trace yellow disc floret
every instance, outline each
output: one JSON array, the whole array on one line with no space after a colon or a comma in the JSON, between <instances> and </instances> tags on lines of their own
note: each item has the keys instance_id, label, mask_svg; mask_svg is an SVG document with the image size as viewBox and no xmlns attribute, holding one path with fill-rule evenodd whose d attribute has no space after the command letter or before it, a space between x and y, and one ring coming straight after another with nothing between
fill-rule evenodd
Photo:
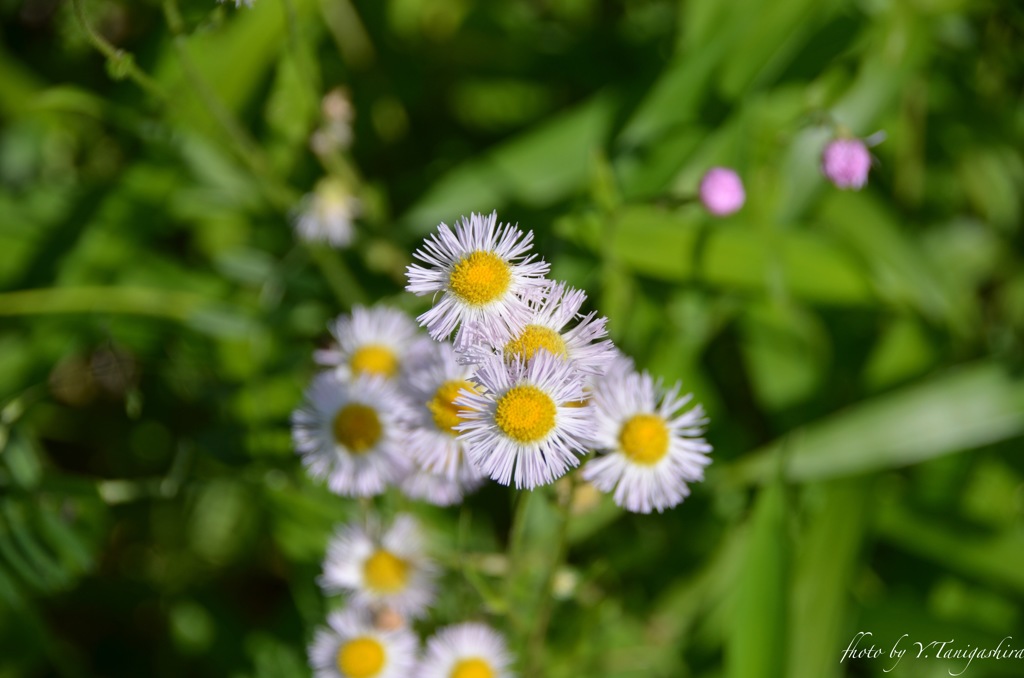
<instances>
[{"instance_id":1,"label":"yellow disc floret","mask_svg":"<svg viewBox=\"0 0 1024 678\"><path fill-rule=\"evenodd\" d=\"M645 465L652 465L656 463L667 453L669 445L669 431L665 422L661 417L651 414L637 414L628 420L623 426L619 435L619 441L623 452L634 463Z\"/></svg>"},{"instance_id":2,"label":"yellow disc floret","mask_svg":"<svg viewBox=\"0 0 1024 678\"><path fill-rule=\"evenodd\" d=\"M338 651L337 664L340 673L347 678L371 678L378 675L384 666L386 657L385 650L382 644L376 639L364 636L355 638L342 644Z\"/></svg>"},{"instance_id":3,"label":"yellow disc floret","mask_svg":"<svg viewBox=\"0 0 1024 678\"><path fill-rule=\"evenodd\" d=\"M471 305L482 306L500 299L508 290L512 279L510 266L494 252L484 251L475 251L465 257L454 266L449 277L449 289L461 300Z\"/></svg>"},{"instance_id":4,"label":"yellow disc floret","mask_svg":"<svg viewBox=\"0 0 1024 678\"><path fill-rule=\"evenodd\" d=\"M555 426L556 405L553 399L542 390L532 385L519 385L511 388L498 400L495 412L495 422L504 434L520 443L531 443L543 439Z\"/></svg>"},{"instance_id":5,"label":"yellow disc floret","mask_svg":"<svg viewBox=\"0 0 1024 678\"><path fill-rule=\"evenodd\" d=\"M385 346L377 344L367 344L354 351L349 361L349 365L353 373L358 374L378 375L387 378L394 376L398 369L399 362L397 357L393 351Z\"/></svg>"},{"instance_id":6,"label":"yellow disc floret","mask_svg":"<svg viewBox=\"0 0 1024 678\"><path fill-rule=\"evenodd\" d=\"M336 415L333 424L334 433L336 441L355 454L362 454L374 446L381 436L382 430L381 422L375 409L366 405L355 403L350 403L339 410Z\"/></svg>"},{"instance_id":7,"label":"yellow disc floret","mask_svg":"<svg viewBox=\"0 0 1024 678\"><path fill-rule=\"evenodd\" d=\"M379 549L364 562L364 575L368 587L379 593L394 593L404 589L407 583L409 574L409 563L401 558L384 549Z\"/></svg>"},{"instance_id":8,"label":"yellow disc floret","mask_svg":"<svg viewBox=\"0 0 1024 678\"><path fill-rule=\"evenodd\" d=\"M515 338L509 341L504 347L505 357L510 358L520 358L524 360L529 360L541 349L545 349L554 355L563 357L567 355L565 342L559 333L551 329L541 325L530 324Z\"/></svg>"},{"instance_id":9,"label":"yellow disc floret","mask_svg":"<svg viewBox=\"0 0 1024 678\"><path fill-rule=\"evenodd\" d=\"M487 662L479 658L471 658L461 660L455 665L448 678L494 678L495 672Z\"/></svg>"},{"instance_id":10,"label":"yellow disc floret","mask_svg":"<svg viewBox=\"0 0 1024 678\"><path fill-rule=\"evenodd\" d=\"M433 398L425 404L431 413L435 424L440 431L455 435L459 433L453 428L464 420L459 415L472 409L455 403L454 401L462 389L472 391L476 390L471 382L464 380L450 380L441 385L436 392Z\"/></svg>"}]
</instances>

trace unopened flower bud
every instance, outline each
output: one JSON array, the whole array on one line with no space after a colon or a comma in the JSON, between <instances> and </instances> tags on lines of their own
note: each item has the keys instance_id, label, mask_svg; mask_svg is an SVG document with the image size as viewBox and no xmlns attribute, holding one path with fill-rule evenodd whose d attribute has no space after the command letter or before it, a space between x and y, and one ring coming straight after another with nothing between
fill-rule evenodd
<instances>
[{"instance_id":1,"label":"unopened flower bud","mask_svg":"<svg viewBox=\"0 0 1024 678\"><path fill-rule=\"evenodd\" d=\"M321 111L324 119L333 122L350 123L353 117L353 109L347 89L337 87L326 93L321 102Z\"/></svg>"},{"instance_id":2,"label":"unopened flower bud","mask_svg":"<svg viewBox=\"0 0 1024 678\"><path fill-rule=\"evenodd\" d=\"M838 138L828 143L822 154L822 172L837 188L858 190L866 184L871 162L871 156L865 143L861 139L847 138Z\"/></svg>"},{"instance_id":3,"label":"unopened flower bud","mask_svg":"<svg viewBox=\"0 0 1024 678\"><path fill-rule=\"evenodd\" d=\"M727 216L736 212L745 204L745 192L741 179L734 170L722 167L713 167L707 171L700 182L699 193L700 201L708 212L716 216Z\"/></svg>"}]
</instances>

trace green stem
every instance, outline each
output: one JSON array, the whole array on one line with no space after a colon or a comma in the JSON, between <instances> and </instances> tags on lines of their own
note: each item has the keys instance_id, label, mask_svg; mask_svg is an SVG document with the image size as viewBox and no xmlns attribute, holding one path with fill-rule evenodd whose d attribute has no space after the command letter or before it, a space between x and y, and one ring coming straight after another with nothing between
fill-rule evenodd
<instances>
[{"instance_id":1,"label":"green stem","mask_svg":"<svg viewBox=\"0 0 1024 678\"><path fill-rule=\"evenodd\" d=\"M356 304L366 304L368 300L368 295L339 253L330 247L311 244L307 247L311 257L320 269L336 297L344 307L350 308Z\"/></svg>"},{"instance_id":2,"label":"green stem","mask_svg":"<svg viewBox=\"0 0 1024 678\"><path fill-rule=\"evenodd\" d=\"M177 0L163 0L163 11L173 37L173 42L185 75L204 106L230 142L235 152L261 184L267 198L274 206L283 211L290 209L297 197L291 189L275 176L268 159L233 114L220 100L212 87L203 76L193 60L187 48L188 39Z\"/></svg>"},{"instance_id":3,"label":"green stem","mask_svg":"<svg viewBox=\"0 0 1024 678\"><path fill-rule=\"evenodd\" d=\"M554 604L553 590L557 574L564 564L568 554L568 532L571 508L577 485L576 473L568 477L569 489L559 500L559 529L555 556L546 573L541 589L541 605L528 638L524 672L524 676L542 676L546 646L545 642Z\"/></svg>"},{"instance_id":4,"label":"green stem","mask_svg":"<svg viewBox=\"0 0 1024 678\"><path fill-rule=\"evenodd\" d=\"M301 78L304 82L311 102L315 106L319 106L320 93L322 88L321 78L315 69L308 45L310 41L304 41L300 29L297 11L293 0L282 0L285 15L289 48L294 54Z\"/></svg>"},{"instance_id":5,"label":"green stem","mask_svg":"<svg viewBox=\"0 0 1024 678\"><path fill-rule=\"evenodd\" d=\"M375 51L370 37L355 8L349 0L320 0L321 10L326 24L334 39L339 51L346 62L353 67L360 68L369 65L375 58Z\"/></svg>"},{"instance_id":6,"label":"green stem","mask_svg":"<svg viewBox=\"0 0 1024 678\"><path fill-rule=\"evenodd\" d=\"M92 28L87 21L81 0L72 0L74 15L92 45L108 59L115 70L122 71L126 77L133 81L148 93L164 101L169 98L157 82L137 66L130 54L114 46Z\"/></svg>"},{"instance_id":7,"label":"green stem","mask_svg":"<svg viewBox=\"0 0 1024 678\"><path fill-rule=\"evenodd\" d=\"M282 0L284 5L289 48L294 55L301 78L307 86L306 90L314 107L320 107L321 91L321 85L313 67L310 62L309 53L303 41L293 0ZM326 172L338 176L354 189L361 185L362 181L354 166L343 156L336 151L325 155L317 153L317 157Z\"/></svg>"},{"instance_id":8,"label":"green stem","mask_svg":"<svg viewBox=\"0 0 1024 678\"><path fill-rule=\"evenodd\" d=\"M186 77L191 83L202 103L231 142L235 152L249 168L254 177L258 180L265 195L273 206L286 214L293 208L299 197L295 191L276 175L266 157L232 113L221 101L194 63L187 48L187 37L184 31L184 24L177 0L163 0L163 9L169 27L174 37L174 43ZM339 301L348 306L358 303L366 303L368 297L343 260L335 252L311 247L311 256L322 272ZM293 7L286 3L286 19L293 20ZM297 32L297 24L292 29Z\"/></svg>"},{"instance_id":9,"label":"green stem","mask_svg":"<svg viewBox=\"0 0 1024 678\"><path fill-rule=\"evenodd\" d=\"M141 288L95 287L79 287L75 288L55 288L28 290L0 294L0 316L36 315L70 313L107 313L150 316L168 318L179 321L186 321L207 302L201 297L187 293Z\"/></svg>"},{"instance_id":10,"label":"green stem","mask_svg":"<svg viewBox=\"0 0 1024 678\"><path fill-rule=\"evenodd\" d=\"M531 494L525 491L520 491L515 494L515 503L512 522L510 527L507 551L508 570L506 577L506 600L514 600L513 592L510 587L513 581L517 578L524 568L522 557L524 549L523 545L528 521L529 505ZM527 620L523 619L523 613L517 605L508 605L509 621L516 635L521 638L526 635Z\"/></svg>"}]
</instances>

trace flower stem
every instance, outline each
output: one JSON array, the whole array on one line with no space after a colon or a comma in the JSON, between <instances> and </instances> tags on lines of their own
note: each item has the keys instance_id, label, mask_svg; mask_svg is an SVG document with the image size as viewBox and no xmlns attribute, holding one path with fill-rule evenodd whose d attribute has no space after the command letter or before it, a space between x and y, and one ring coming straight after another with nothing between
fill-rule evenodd
<instances>
[{"instance_id":1,"label":"flower stem","mask_svg":"<svg viewBox=\"0 0 1024 678\"><path fill-rule=\"evenodd\" d=\"M571 508L577 485L576 473L567 477L568 487L565 492L558 492L557 503L559 521L555 555L546 572L540 593L540 607L528 637L524 662L525 669L522 675L529 676L542 676L546 646L545 642L554 605L554 585L557 574L564 564L568 554L568 531L571 515Z\"/></svg>"},{"instance_id":2,"label":"flower stem","mask_svg":"<svg viewBox=\"0 0 1024 678\"><path fill-rule=\"evenodd\" d=\"M6 316L75 313L107 313L156 316L185 322L208 303L202 297L188 293L142 288L96 287L78 287L25 290L0 294L0 316Z\"/></svg>"},{"instance_id":3,"label":"flower stem","mask_svg":"<svg viewBox=\"0 0 1024 678\"><path fill-rule=\"evenodd\" d=\"M184 23L177 0L164 0L163 9L168 26L173 36L173 42L184 73L204 106L230 141L235 152L262 184L268 200L279 209L287 210L294 202L293 191L282 183L274 174L267 158L245 129L217 96L210 84L203 76L188 51Z\"/></svg>"},{"instance_id":4,"label":"flower stem","mask_svg":"<svg viewBox=\"0 0 1024 678\"><path fill-rule=\"evenodd\" d=\"M333 293L345 308L349 308L357 304L368 304L368 295L341 255L335 250L327 246L322 245L310 244L307 249L313 261L320 269Z\"/></svg>"},{"instance_id":5,"label":"flower stem","mask_svg":"<svg viewBox=\"0 0 1024 678\"><path fill-rule=\"evenodd\" d=\"M74 15L90 43L109 60L110 67L113 73L121 74L134 82L148 93L157 98L165 101L169 98L157 82L136 65L131 54L114 46L90 26L86 18L81 0L72 0Z\"/></svg>"}]
</instances>

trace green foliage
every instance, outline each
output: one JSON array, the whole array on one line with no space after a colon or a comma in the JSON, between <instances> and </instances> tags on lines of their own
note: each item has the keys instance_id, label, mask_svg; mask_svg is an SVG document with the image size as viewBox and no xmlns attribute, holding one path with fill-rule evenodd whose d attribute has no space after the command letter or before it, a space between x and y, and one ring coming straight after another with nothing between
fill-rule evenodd
<instances>
[{"instance_id":1,"label":"green foliage","mask_svg":"<svg viewBox=\"0 0 1024 678\"><path fill-rule=\"evenodd\" d=\"M632 0L468 1L256 0L252 10L206 0L0 2L0 676L295 676L305 672L305 646L331 606L316 586L326 539L359 508L306 478L291 448L288 418L314 368L310 356L329 319L359 303L383 301L417 313L426 303L402 292L410 252L437 223L482 210L534 230L555 275L587 290L618 344L658 377L682 382L709 411L714 464L685 504L661 516L628 515L587 486L564 483L529 494L489 486L458 509L434 510L389 494L378 508L417 512L446 571L435 622L487 619L510 635L524 676L687 677L944 676L963 662L846 660L841 655L855 632L868 629L887 650L901 635L993 648L1004 637L1024 638L1024 233L1023 11L1016 4L965 0ZM289 223L303 196L326 173L348 181L364 204L356 243L344 250L298 244ZM838 130L862 137L885 130L867 188L839 193L819 173L820 148ZM710 165L734 166L744 178L749 202L737 215L714 221L691 198ZM355 117L351 150L322 154L309 139L325 122L320 99L339 85L349 90ZM976 659L965 676L1020 675L1020 664Z\"/></svg>"}]
</instances>

